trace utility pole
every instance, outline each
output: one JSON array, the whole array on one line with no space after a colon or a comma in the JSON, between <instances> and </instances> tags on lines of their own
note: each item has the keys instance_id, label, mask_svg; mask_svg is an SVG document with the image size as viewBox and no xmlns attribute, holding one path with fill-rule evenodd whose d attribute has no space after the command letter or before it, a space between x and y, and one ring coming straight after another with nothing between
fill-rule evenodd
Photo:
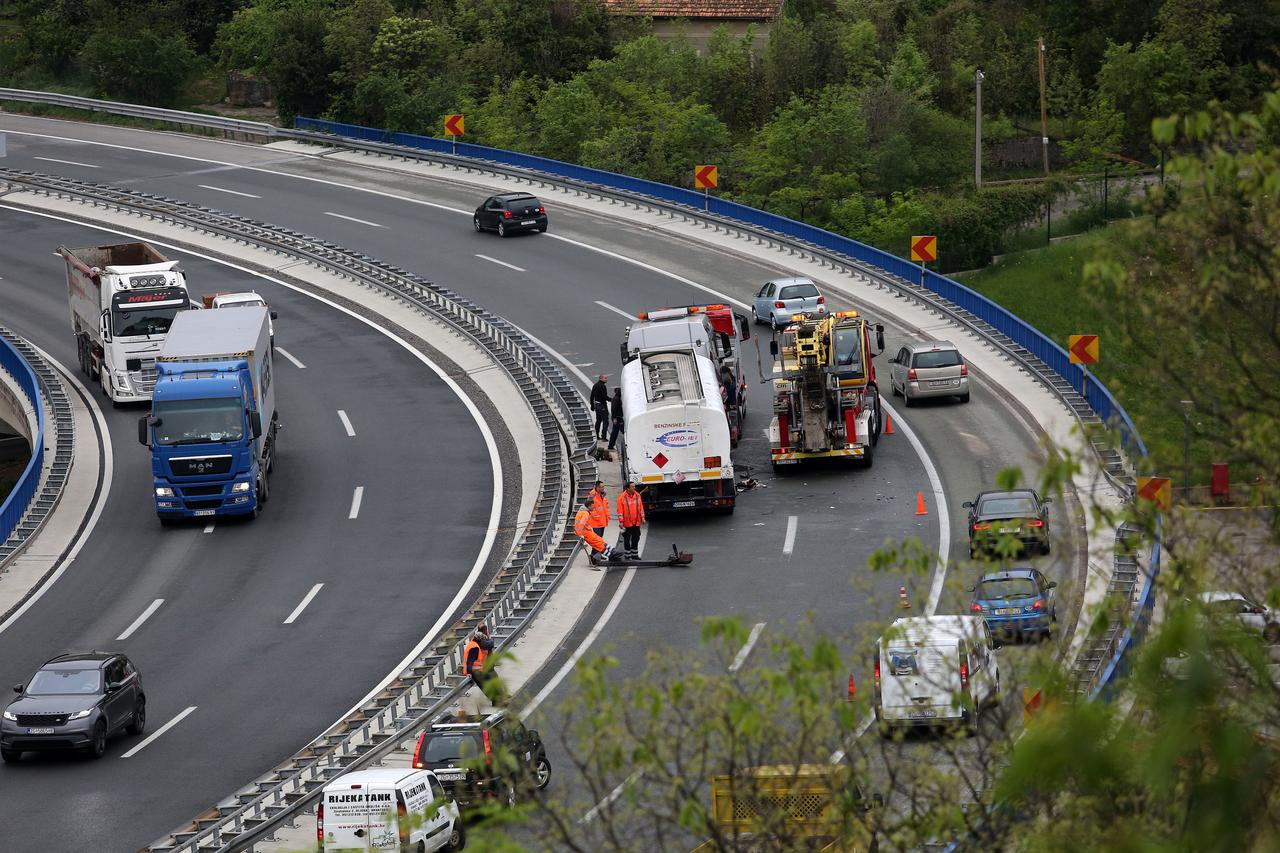
<instances>
[{"instance_id":1,"label":"utility pole","mask_svg":"<svg viewBox=\"0 0 1280 853\"><path fill-rule=\"evenodd\" d=\"M975 70L976 105L975 144L975 187L981 190L982 180L982 92L981 85L985 76L981 70Z\"/></svg>"},{"instance_id":2,"label":"utility pole","mask_svg":"<svg viewBox=\"0 0 1280 853\"><path fill-rule=\"evenodd\" d=\"M1047 128L1047 113L1045 75L1045 46L1043 37L1039 37L1038 42L1038 55L1040 102L1042 133L1042 147L1044 172L1047 176L1050 172L1049 155L1049 140Z\"/></svg>"}]
</instances>

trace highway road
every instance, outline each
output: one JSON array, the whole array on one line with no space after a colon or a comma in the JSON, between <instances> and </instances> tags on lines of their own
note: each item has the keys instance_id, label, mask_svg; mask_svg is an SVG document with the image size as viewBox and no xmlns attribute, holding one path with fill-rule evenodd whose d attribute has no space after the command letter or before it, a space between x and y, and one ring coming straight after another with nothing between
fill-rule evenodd
<instances>
[{"instance_id":1,"label":"highway road","mask_svg":"<svg viewBox=\"0 0 1280 853\"><path fill-rule=\"evenodd\" d=\"M4 116L0 128L10 131L8 165L90 180L105 180L204 204L303 231L405 267L461 292L521 325L583 373L618 373L618 346L626 320L619 315L666 305L748 298L764 280L790 271L698 245L669 240L599 217L549 205L550 233L506 240L471 232L470 213L486 192L279 151L169 135ZM897 591L905 583L918 613L931 579L872 574L865 568L867 555L888 541L917 536L930 549L940 542L938 506L922 517L914 515L917 489L931 494L926 463L902 431L883 438L870 471L813 471L777 479L769 469L763 431L770 415L765 386L753 376L746 438L734 456L767 486L742 495L734 516L654 522L647 537L650 554L674 542L698 556L692 569L612 573L579 628L578 639L607 608L611 615L597 644L612 645L623 678L640 674L645 651L667 643L677 653L696 644L698 616L735 613L766 637L809 615L820 630L872 637L899 614ZM949 587L938 611L956 612L977 571L967 564L962 501L993 484L997 471L1012 465L1032 473L1041 459L1036 431L1014 401L977 377L971 404L929 403L904 414L949 495ZM1063 585L1062 611L1071 612L1078 602L1079 543L1060 533L1076 515L1069 504L1054 507L1059 534L1054 555L1037 562ZM888 351L921 334L885 321ZM553 709L565 692L562 684L543 707ZM763 331L763 361L768 362L768 331ZM828 298L832 309L848 307L843 300Z\"/></svg>"},{"instance_id":2,"label":"highway road","mask_svg":"<svg viewBox=\"0 0 1280 853\"><path fill-rule=\"evenodd\" d=\"M479 431L459 399L411 353L361 322L312 299L226 267L178 251L195 293L220 289L258 289L279 313L277 358L278 404L284 426L270 500L258 521L161 529L153 512L148 452L135 439L140 408L105 409L115 473L103 513L77 560L51 589L0 635L0 682L24 682L45 659L68 650L121 649L139 665L147 691L150 733L193 707L175 726L134 753L143 738L118 737L100 762L29 754L21 764L0 766L4 850L135 850L202 811L297 750L346 712L415 645L462 585L487 536L492 497L490 461ZM76 364L59 245L89 245L117 238L98 231L0 210L0 228L7 238L0 252L0 317L66 366ZM317 583L324 585L290 624L283 624ZM161 603L126 639L119 639L157 599ZM455 492L429 486L433 479L468 484ZM350 518L355 488L364 487L356 518ZM355 434L350 436L337 410L344 410ZM449 436L449 453L439 453L441 436Z\"/></svg>"}]
</instances>

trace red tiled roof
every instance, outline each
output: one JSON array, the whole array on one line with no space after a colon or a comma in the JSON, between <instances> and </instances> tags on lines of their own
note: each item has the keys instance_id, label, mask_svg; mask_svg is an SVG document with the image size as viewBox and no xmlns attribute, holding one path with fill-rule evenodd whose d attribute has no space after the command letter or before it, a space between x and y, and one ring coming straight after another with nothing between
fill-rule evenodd
<instances>
[{"instance_id":1,"label":"red tiled roof","mask_svg":"<svg viewBox=\"0 0 1280 853\"><path fill-rule=\"evenodd\" d=\"M757 20L770 21L778 17L784 0L603 0L605 9L612 14L637 17L644 16L662 19L686 18L691 19Z\"/></svg>"}]
</instances>

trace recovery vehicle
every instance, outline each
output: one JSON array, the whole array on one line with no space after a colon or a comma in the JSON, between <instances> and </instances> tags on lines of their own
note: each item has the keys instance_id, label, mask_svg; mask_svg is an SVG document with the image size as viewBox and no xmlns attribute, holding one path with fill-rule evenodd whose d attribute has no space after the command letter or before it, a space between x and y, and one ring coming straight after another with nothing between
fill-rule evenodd
<instances>
[{"instance_id":1,"label":"recovery vehicle","mask_svg":"<svg viewBox=\"0 0 1280 853\"><path fill-rule=\"evenodd\" d=\"M774 381L774 417L769 428L773 470L815 459L852 459L869 468L881 427L881 407L872 358L884 350L883 325L870 325L857 311L843 311L823 316L796 314L781 334L781 347L775 338L770 348L775 360ZM872 353L870 332L874 330L877 349Z\"/></svg>"},{"instance_id":2,"label":"recovery vehicle","mask_svg":"<svg viewBox=\"0 0 1280 853\"><path fill-rule=\"evenodd\" d=\"M86 376L99 383L104 394L115 404L149 400L156 380L155 361L177 312L191 307L185 276L177 261L169 260L147 242L76 248L59 247L58 252L65 260L70 310L79 366Z\"/></svg>"}]
</instances>

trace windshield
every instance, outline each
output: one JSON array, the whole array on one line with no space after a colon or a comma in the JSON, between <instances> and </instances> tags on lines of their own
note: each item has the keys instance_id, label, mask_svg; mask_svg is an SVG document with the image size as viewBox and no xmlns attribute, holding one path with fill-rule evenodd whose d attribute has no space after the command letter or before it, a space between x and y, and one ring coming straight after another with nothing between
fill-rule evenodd
<instances>
[{"instance_id":1,"label":"windshield","mask_svg":"<svg viewBox=\"0 0 1280 853\"><path fill-rule=\"evenodd\" d=\"M244 434L244 417L240 398L219 398L210 400L193 400L159 401L154 404L153 423L156 444L167 446L189 444L235 442L241 440Z\"/></svg>"},{"instance_id":2,"label":"windshield","mask_svg":"<svg viewBox=\"0 0 1280 853\"><path fill-rule=\"evenodd\" d=\"M25 693L32 696L45 695L91 695L99 692L100 671L96 668L77 670L42 670L37 672L26 689Z\"/></svg>"},{"instance_id":3,"label":"windshield","mask_svg":"<svg viewBox=\"0 0 1280 853\"><path fill-rule=\"evenodd\" d=\"M992 498L983 500L979 508L979 515L986 516L1017 517L1024 516L1029 517L1037 515L1037 511L1034 501L1027 497L1006 497L1004 498Z\"/></svg>"},{"instance_id":4,"label":"windshield","mask_svg":"<svg viewBox=\"0 0 1280 853\"><path fill-rule=\"evenodd\" d=\"M835 344L836 365L850 368L856 373L861 374L862 370L861 345L861 330L855 328L837 329ZM849 371L841 371L846 374Z\"/></svg>"},{"instance_id":5,"label":"windshield","mask_svg":"<svg viewBox=\"0 0 1280 853\"><path fill-rule=\"evenodd\" d=\"M983 581L980 586L978 597L983 600L1028 598L1036 596L1038 592L1033 581L1028 578L1009 578L1005 579Z\"/></svg>"},{"instance_id":6,"label":"windshield","mask_svg":"<svg viewBox=\"0 0 1280 853\"><path fill-rule=\"evenodd\" d=\"M780 291L779 298L783 300L815 297L819 295L816 286L811 283L784 286Z\"/></svg>"},{"instance_id":7,"label":"windshield","mask_svg":"<svg viewBox=\"0 0 1280 853\"><path fill-rule=\"evenodd\" d=\"M252 300L236 301L225 303L220 306L222 308L247 307L255 307L253 306L265 307L265 302L260 299L250 299Z\"/></svg>"},{"instance_id":8,"label":"windshield","mask_svg":"<svg viewBox=\"0 0 1280 853\"><path fill-rule=\"evenodd\" d=\"M959 366L963 363L957 350L940 350L917 353L914 358L913 366L917 368L934 368Z\"/></svg>"},{"instance_id":9,"label":"windshield","mask_svg":"<svg viewBox=\"0 0 1280 853\"><path fill-rule=\"evenodd\" d=\"M115 308L112 312L112 332L115 337L126 337L166 334L177 312L179 307L162 307L139 306L128 308Z\"/></svg>"},{"instance_id":10,"label":"windshield","mask_svg":"<svg viewBox=\"0 0 1280 853\"><path fill-rule=\"evenodd\" d=\"M472 758L479 754L478 737L472 733L434 733L425 739L423 751L420 757L425 762L450 762L465 758Z\"/></svg>"}]
</instances>

